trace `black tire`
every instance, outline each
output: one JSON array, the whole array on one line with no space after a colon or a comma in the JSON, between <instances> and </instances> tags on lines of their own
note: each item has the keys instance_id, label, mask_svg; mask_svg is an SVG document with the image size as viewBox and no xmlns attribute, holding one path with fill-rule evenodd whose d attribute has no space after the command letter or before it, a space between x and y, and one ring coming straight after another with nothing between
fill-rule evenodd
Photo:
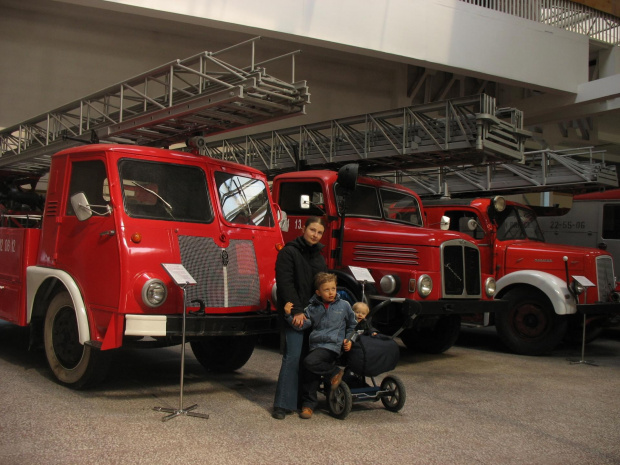
<instances>
[{"instance_id":1,"label":"black tire","mask_svg":"<svg viewBox=\"0 0 620 465\"><path fill-rule=\"evenodd\" d=\"M207 371L218 372L232 372L242 367L250 358L254 350L257 340L257 336L212 336L192 341L191 340L190 345L196 358Z\"/></svg>"},{"instance_id":2,"label":"black tire","mask_svg":"<svg viewBox=\"0 0 620 465\"><path fill-rule=\"evenodd\" d=\"M352 395L349 387L345 382L341 382L339 386L334 390L330 390L328 397L328 405L330 413L335 417L342 420L346 418L351 411L353 402Z\"/></svg>"},{"instance_id":3,"label":"black tire","mask_svg":"<svg viewBox=\"0 0 620 465\"><path fill-rule=\"evenodd\" d=\"M61 292L54 297L50 303L44 320L44 347L47 360L50 368L59 383L74 389L83 389L99 383L104 379L108 371L110 359L108 354L87 345L80 345L76 315L73 302L68 292Z\"/></svg>"},{"instance_id":4,"label":"black tire","mask_svg":"<svg viewBox=\"0 0 620 465\"><path fill-rule=\"evenodd\" d=\"M495 313L495 323L497 332L505 345L514 353L525 355L539 355L548 353L557 346L566 334L567 328L567 319L556 314L548 298L539 291L514 289L506 294L502 299L510 301L509 310Z\"/></svg>"},{"instance_id":5,"label":"black tire","mask_svg":"<svg viewBox=\"0 0 620 465\"><path fill-rule=\"evenodd\" d=\"M460 333L461 320L460 315L449 315L436 318L419 319L413 328L403 331L399 336L407 348L430 354L439 354L444 352L454 345Z\"/></svg>"},{"instance_id":6,"label":"black tire","mask_svg":"<svg viewBox=\"0 0 620 465\"><path fill-rule=\"evenodd\" d=\"M403 408L406 401L406 393L404 385L398 377L390 375L384 378L381 383L381 390L383 391L387 390L393 393L385 397L381 397L381 401L386 409L395 412L399 411Z\"/></svg>"}]
</instances>

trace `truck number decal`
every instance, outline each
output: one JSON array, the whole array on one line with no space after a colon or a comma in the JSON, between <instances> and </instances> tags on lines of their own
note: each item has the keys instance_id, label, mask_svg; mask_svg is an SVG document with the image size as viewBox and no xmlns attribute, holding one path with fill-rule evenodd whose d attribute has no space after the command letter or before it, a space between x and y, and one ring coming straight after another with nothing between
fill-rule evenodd
<instances>
[{"instance_id":1,"label":"truck number decal","mask_svg":"<svg viewBox=\"0 0 620 465\"><path fill-rule=\"evenodd\" d=\"M302 220L300 219L296 219L295 222L295 226L294 224L295 229L301 230L302 228Z\"/></svg>"},{"instance_id":2,"label":"truck number decal","mask_svg":"<svg viewBox=\"0 0 620 465\"><path fill-rule=\"evenodd\" d=\"M569 230L573 229L580 230L586 229L586 221L563 221L553 220L550 224L550 229L554 230L563 229Z\"/></svg>"},{"instance_id":3,"label":"truck number decal","mask_svg":"<svg viewBox=\"0 0 620 465\"><path fill-rule=\"evenodd\" d=\"M0 252L10 252L15 253L16 249L16 240L14 239L7 239L3 240L0 240Z\"/></svg>"}]
</instances>

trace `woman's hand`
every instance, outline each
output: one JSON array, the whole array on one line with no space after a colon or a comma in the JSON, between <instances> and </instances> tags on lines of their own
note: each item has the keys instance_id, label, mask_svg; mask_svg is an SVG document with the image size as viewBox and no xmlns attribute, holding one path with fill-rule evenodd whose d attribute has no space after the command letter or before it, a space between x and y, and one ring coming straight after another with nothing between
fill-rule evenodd
<instances>
[{"instance_id":1,"label":"woman's hand","mask_svg":"<svg viewBox=\"0 0 620 465\"><path fill-rule=\"evenodd\" d=\"M299 313L294 316L292 321L293 325L294 326L300 328L302 327L304 323L307 318L306 317L303 313Z\"/></svg>"}]
</instances>

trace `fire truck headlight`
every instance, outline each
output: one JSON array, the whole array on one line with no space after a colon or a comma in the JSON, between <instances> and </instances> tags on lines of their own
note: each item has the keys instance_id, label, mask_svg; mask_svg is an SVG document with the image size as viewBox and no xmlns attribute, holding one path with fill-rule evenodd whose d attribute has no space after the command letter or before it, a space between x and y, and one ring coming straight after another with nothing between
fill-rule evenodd
<instances>
[{"instance_id":1,"label":"fire truck headlight","mask_svg":"<svg viewBox=\"0 0 620 465\"><path fill-rule=\"evenodd\" d=\"M143 285L142 292L142 299L145 304L150 307L154 308L159 306L163 304L167 297L167 289L165 285L161 280L157 279L150 279Z\"/></svg>"},{"instance_id":2,"label":"fire truck headlight","mask_svg":"<svg viewBox=\"0 0 620 465\"><path fill-rule=\"evenodd\" d=\"M380 283L381 291L388 295L396 293L398 291L400 282L397 276L391 275L386 275L381 278Z\"/></svg>"},{"instance_id":3,"label":"fire truck headlight","mask_svg":"<svg viewBox=\"0 0 620 465\"><path fill-rule=\"evenodd\" d=\"M418 290L419 294L423 297L427 297L431 293L433 286L432 280L429 275L423 274L418 279Z\"/></svg>"},{"instance_id":4,"label":"fire truck headlight","mask_svg":"<svg viewBox=\"0 0 620 465\"><path fill-rule=\"evenodd\" d=\"M485 290L486 294L488 297L492 297L495 295L496 291L496 283L494 278L490 277L486 279L485 284Z\"/></svg>"},{"instance_id":5,"label":"fire truck headlight","mask_svg":"<svg viewBox=\"0 0 620 465\"><path fill-rule=\"evenodd\" d=\"M583 293L585 289L584 286L577 281L575 280L573 280L571 284L571 286L572 290L575 295L579 295Z\"/></svg>"}]
</instances>

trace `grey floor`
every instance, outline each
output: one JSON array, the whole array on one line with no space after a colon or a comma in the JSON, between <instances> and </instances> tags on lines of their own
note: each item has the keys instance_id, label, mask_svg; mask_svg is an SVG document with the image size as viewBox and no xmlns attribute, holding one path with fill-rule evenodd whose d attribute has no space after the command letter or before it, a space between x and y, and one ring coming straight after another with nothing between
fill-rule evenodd
<instances>
[{"instance_id":1,"label":"grey floor","mask_svg":"<svg viewBox=\"0 0 620 465\"><path fill-rule=\"evenodd\" d=\"M209 420L182 415L165 422L154 407L179 408L180 348L128 350L118 351L113 369L104 385L82 393L64 388L52 380L42 353L27 352L23 329L0 322L0 465L47 464L456 464L554 464L563 465L620 464L620 330L610 330L586 348L586 360L593 360L599 365L571 364L566 359L581 359L580 347L561 346L549 357L524 357L506 353L492 330L464 330L456 346L440 356L413 354L403 348L400 363L394 372L405 382L407 401L400 413L387 412L380 402L356 404L346 420L337 420L321 409L309 421L290 415L283 421L272 420L270 412L280 359L277 349L268 343L258 348L246 366L232 375L206 375L188 348L186 359L183 407L198 404L196 412L209 414Z\"/></svg>"}]
</instances>

